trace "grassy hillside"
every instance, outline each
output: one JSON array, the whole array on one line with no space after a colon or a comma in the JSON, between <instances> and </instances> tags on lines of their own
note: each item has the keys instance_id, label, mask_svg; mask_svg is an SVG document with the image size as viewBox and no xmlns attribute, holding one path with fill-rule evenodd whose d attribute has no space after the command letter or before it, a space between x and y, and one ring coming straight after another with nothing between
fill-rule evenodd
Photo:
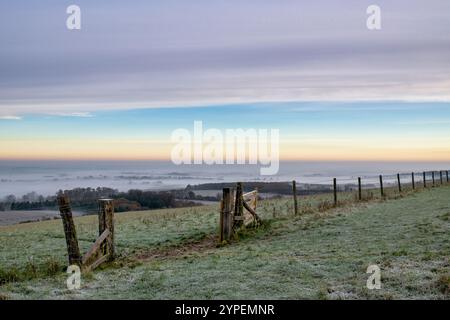
<instances>
[{"instance_id":1,"label":"grassy hillside","mask_svg":"<svg viewBox=\"0 0 450 320\"><path fill-rule=\"evenodd\" d=\"M329 299L402 299L417 298L448 299L450 295L450 186L415 192L408 191L399 197L392 189L387 200L376 199L369 191L366 196L372 200L354 204L352 193L339 194L342 202L338 208L331 208L329 194L301 198L301 215L293 216L292 202L288 199L261 201L259 211L265 223L262 228L240 234L240 239L227 246L216 247L215 237L219 218L217 206L116 214L116 240L119 256L116 262L83 276L81 289L72 293L66 289L64 267L66 262L64 237L61 221L56 220L18 225L0 228L0 298L37 299L109 299L113 298L172 299L294 299L308 298ZM86 251L97 236L97 221L95 216L75 218L82 252ZM366 268L371 264L379 264L382 274L382 289L370 291L366 287Z\"/></svg>"}]
</instances>

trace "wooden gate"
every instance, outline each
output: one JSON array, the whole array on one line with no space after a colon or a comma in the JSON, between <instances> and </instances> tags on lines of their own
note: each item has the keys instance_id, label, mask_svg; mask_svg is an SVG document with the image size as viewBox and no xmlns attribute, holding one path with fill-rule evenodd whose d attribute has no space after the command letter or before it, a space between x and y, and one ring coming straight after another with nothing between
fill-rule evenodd
<instances>
[{"instance_id":1,"label":"wooden gate","mask_svg":"<svg viewBox=\"0 0 450 320\"><path fill-rule=\"evenodd\" d=\"M65 194L58 197L58 202L63 223L70 265L74 264L80 266L83 271L89 271L96 268L105 262L114 260L115 249L114 244L114 208L112 199L99 199L99 236L90 249L85 255L81 256L78 243L75 226L73 220L69 199Z\"/></svg>"},{"instance_id":2,"label":"wooden gate","mask_svg":"<svg viewBox=\"0 0 450 320\"><path fill-rule=\"evenodd\" d=\"M231 239L236 231L241 228L252 227L256 227L260 225L261 221L257 213L258 191L254 190L244 194L242 183L237 183L236 189L226 188L223 189L223 195L221 203L220 218L220 229L219 242L227 241Z\"/></svg>"}]
</instances>

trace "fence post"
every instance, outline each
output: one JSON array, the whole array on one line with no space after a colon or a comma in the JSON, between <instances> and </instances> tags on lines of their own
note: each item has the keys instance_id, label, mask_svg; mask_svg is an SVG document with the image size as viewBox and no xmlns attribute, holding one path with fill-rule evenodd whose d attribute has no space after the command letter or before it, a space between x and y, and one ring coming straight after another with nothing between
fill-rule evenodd
<instances>
[{"instance_id":1,"label":"fence post","mask_svg":"<svg viewBox=\"0 0 450 320\"><path fill-rule=\"evenodd\" d=\"M224 225L224 236L225 240L230 240L233 235L233 227L234 219L232 206L233 202L233 200L231 196L231 189L229 188L224 188L223 191L223 203Z\"/></svg>"},{"instance_id":2,"label":"fence post","mask_svg":"<svg viewBox=\"0 0 450 320\"><path fill-rule=\"evenodd\" d=\"M107 228L110 232L105 242L102 246L102 253L105 255L109 255L108 261L113 261L115 256L114 231L114 205L112 199L99 199L99 234L100 236Z\"/></svg>"},{"instance_id":3,"label":"fence post","mask_svg":"<svg viewBox=\"0 0 450 320\"><path fill-rule=\"evenodd\" d=\"M223 192L222 201L223 205L221 206L222 212L221 210L222 220L221 218L222 224L222 228L221 232L222 240L230 240L233 235L233 228L234 220L232 204L233 204L233 199L232 195L231 188L223 188Z\"/></svg>"},{"instance_id":4,"label":"fence post","mask_svg":"<svg viewBox=\"0 0 450 320\"><path fill-rule=\"evenodd\" d=\"M333 184L334 200L334 205L337 206L337 180L335 177L333 180Z\"/></svg>"},{"instance_id":5,"label":"fence post","mask_svg":"<svg viewBox=\"0 0 450 320\"><path fill-rule=\"evenodd\" d=\"M448 184L449 181L449 172L447 169L446 174L446 178Z\"/></svg>"},{"instance_id":6,"label":"fence post","mask_svg":"<svg viewBox=\"0 0 450 320\"><path fill-rule=\"evenodd\" d=\"M432 182L433 188L435 185L435 173L436 172L432 171Z\"/></svg>"},{"instance_id":7,"label":"fence post","mask_svg":"<svg viewBox=\"0 0 450 320\"><path fill-rule=\"evenodd\" d=\"M423 172L423 182L424 188L427 188L426 179L426 172Z\"/></svg>"},{"instance_id":8,"label":"fence post","mask_svg":"<svg viewBox=\"0 0 450 320\"><path fill-rule=\"evenodd\" d=\"M440 183L442 186L443 182L443 174L441 170L440 172Z\"/></svg>"},{"instance_id":9,"label":"fence post","mask_svg":"<svg viewBox=\"0 0 450 320\"><path fill-rule=\"evenodd\" d=\"M224 199L225 189L223 189L223 194L222 199L220 202L220 209L219 228L219 243L222 243L224 239L224 217Z\"/></svg>"},{"instance_id":10,"label":"fence post","mask_svg":"<svg viewBox=\"0 0 450 320\"><path fill-rule=\"evenodd\" d=\"M361 181L361 177L358 177L358 193L359 201L363 200L362 199L362 192Z\"/></svg>"},{"instance_id":11,"label":"fence post","mask_svg":"<svg viewBox=\"0 0 450 320\"><path fill-rule=\"evenodd\" d=\"M243 209L244 211L243 202L243 186L241 182L238 182L236 187L235 204L233 222L233 223L236 227L240 227L243 223Z\"/></svg>"},{"instance_id":12,"label":"fence post","mask_svg":"<svg viewBox=\"0 0 450 320\"><path fill-rule=\"evenodd\" d=\"M222 241L224 240L228 240L229 238L229 229L230 209L231 189L229 188L223 188L223 192L221 209L221 214L222 218L221 221L223 221L222 226L221 235Z\"/></svg>"},{"instance_id":13,"label":"fence post","mask_svg":"<svg viewBox=\"0 0 450 320\"><path fill-rule=\"evenodd\" d=\"M381 197L384 197L384 193L383 182L383 176L381 175L379 176L380 184Z\"/></svg>"},{"instance_id":14,"label":"fence post","mask_svg":"<svg viewBox=\"0 0 450 320\"><path fill-rule=\"evenodd\" d=\"M412 173L412 187L414 191L415 189L415 175L413 171Z\"/></svg>"},{"instance_id":15,"label":"fence post","mask_svg":"<svg viewBox=\"0 0 450 320\"><path fill-rule=\"evenodd\" d=\"M400 193L402 192L401 183L400 174L397 174L398 188L398 189Z\"/></svg>"},{"instance_id":16,"label":"fence post","mask_svg":"<svg viewBox=\"0 0 450 320\"><path fill-rule=\"evenodd\" d=\"M62 218L65 235L68 253L69 263L71 265L76 265L81 266L82 260L78 244L75 226L73 219L72 213L68 196L64 194L58 196L58 202L60 213Z\"/></svg>"},{"instance_id":17,"label":"fence post","mask_svg":"<svg viewBox=\"0 0 450 320\"><path fill-rule=\"evenodd\" d=\"M294 205L294 214L297 215L298 213L298 208L297 195L296 182L294 179L292 182L293 193Z\"/></svg>"}]
</instances>

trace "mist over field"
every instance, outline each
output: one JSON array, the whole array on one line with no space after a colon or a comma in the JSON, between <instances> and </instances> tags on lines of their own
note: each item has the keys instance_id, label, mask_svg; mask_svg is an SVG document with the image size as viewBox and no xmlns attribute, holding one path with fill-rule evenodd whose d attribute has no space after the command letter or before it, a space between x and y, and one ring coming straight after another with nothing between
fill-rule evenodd
<instances>
[{"instance_id":1,"label":"mist over field","mask_svg":"<svg viewBox=\"0 0 450 320\"><path fill-rule=\"evenodd\" d=\"M175 165L167 161L0 161L0 198L12 194L19 197L31 192L46 196L53 195L59 190L92 187L90 188L105 187L126 191L131 189L156 190L180 189L190 185L210 183L248 181L285 182L296 180L300 183L331 185L333 178L337 178L340 184L355 184L357 177L363 177L363 183L367 184L378 183L378 174L384 174L387 183L395 181L397 172L409 174L413 171L418 172L434 170L445 170L450 167L450 163L442 162L360 162L356 161L326 162L321 161L311 162L299 161L281 162L278 174L274 176L260 176L258 165Z\"/></svg>"}]
</instances>

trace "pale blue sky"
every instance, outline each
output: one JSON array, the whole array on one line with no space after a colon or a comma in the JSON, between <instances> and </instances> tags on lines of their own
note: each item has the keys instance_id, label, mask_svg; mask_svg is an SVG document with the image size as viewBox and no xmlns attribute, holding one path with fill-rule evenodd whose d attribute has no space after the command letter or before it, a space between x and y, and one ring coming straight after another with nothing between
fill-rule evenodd
<instances>
[{"instance_id":1,"label":"pale blue sky","mask_svg":"<svg viewBox=\"0 0 450 320\"><path fill-rule=\"evenodd\" d=\"M224 129L231 128L269 128L280 129L283 137L308 137L312 136L329 137L394 136L398 138L416 136L429 138L450 137L450 103L364 102L349 103L311 102L293 102L289 103L242 104L201 107L165 108L101 111L96 111L84 117L77 116L45 115L37 113L25 115L22 120L1 122L0 131L0 139L17 138L50 138L54 137L83 138L160 138L169 140L171 132L178 128L186 128L192 130L194 121L199 120L203 121L205 129L212 128Z\"/></svg>"},{"instance_id":2,"label":"pale blue sky","mask_svg":"<svg viewBox=\"0 0 450 320\"><path fill-rule=\"evenodd\" d=\"M206 128L280 128L285 152L301 158L298 148L308 149L305 158L334 156L338 158L385 155L394 158L397 151L401 159L450 159L450 1L444 0L370 0L312 0L212 0L116 1L9 0L0 2L0 147L7 158L40 156L61 157L68 155L84 157L99 154L127 153L120 147L128 147L130 153L144 157L140 150L147 147L143 140L155 139L160 155L167 158L167 142L173 130L180 127L191 128L194 120L202 120ZM366 9L371 3L381 6L382 30L370 32L366 27ZM66 30L66 7L72 4L81 6L82 29L77 31ZM74 148L63 143L62 138L72 139ZM108 146L101 144L109 138Z\"/></svg>"},{"instance_id":3,"label":"pale blue sky","mask_svg":"<svg viewBox=\"0 0 450 320\"><path fill-rule=\"evenodd\" d=\"M9 0L0 2L0 117L9 118L29 113L56 113L93 112L99 110L257 102L292 101L345 101L368 100L450 101L450 19L450 2L446 0L376 0L320 0L312 1L290 0L213 0L115 1ZM369 31L366 27L366 7L374 2L382 9L382 31ZM71 4L80 5L82 13L82 31L66 30L66 7Z\"/></svg>"}]
</instances>

